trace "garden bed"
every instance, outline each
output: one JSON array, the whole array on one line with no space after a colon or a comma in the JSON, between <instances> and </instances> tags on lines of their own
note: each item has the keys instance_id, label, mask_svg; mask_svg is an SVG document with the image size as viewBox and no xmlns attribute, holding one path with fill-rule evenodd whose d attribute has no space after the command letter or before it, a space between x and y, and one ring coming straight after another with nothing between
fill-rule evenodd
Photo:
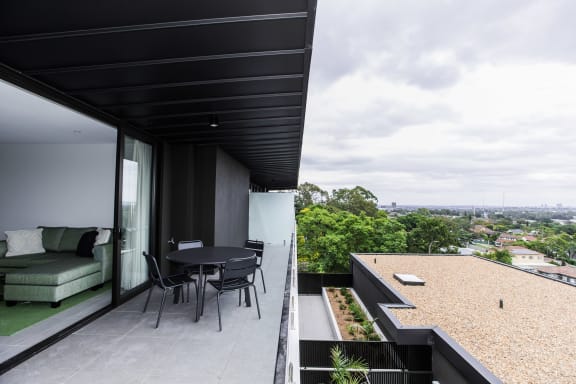
<instances>
[{"instance_id":1,"label":"garden bed","mask_svg":"<svg viewBox=\"0 0 576 384\"><path fill-rule=\"evenodd\" d=\"M381 332L370 315L364 308L362 304L351 288L341 288L329 287L323 289L323 294L328 302L327 304L331 310L331 314L334 321L335 332L339 335L339 339L346 340L369 341L380 341L384 339Z\"/></svg>"}]
</instances>

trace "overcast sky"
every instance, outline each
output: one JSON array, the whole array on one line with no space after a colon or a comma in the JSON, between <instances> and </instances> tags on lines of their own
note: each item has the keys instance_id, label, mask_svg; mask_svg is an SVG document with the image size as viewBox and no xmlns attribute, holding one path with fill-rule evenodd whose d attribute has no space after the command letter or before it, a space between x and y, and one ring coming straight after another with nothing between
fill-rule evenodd
<instances>
[{"instance_id":1,"label":"overcast sky","mask_svg":"<svg viewBox=\"0 0 576 384\"><path fill-rule=\"evenodd\" d=\"M554 206L559 203L576 207L576 21L576 1L572 0L318 0L316 24L299 183L311 182L327 190L361 185L376 194L381 204L437 204Z\"/></svg>"}]
</instances>

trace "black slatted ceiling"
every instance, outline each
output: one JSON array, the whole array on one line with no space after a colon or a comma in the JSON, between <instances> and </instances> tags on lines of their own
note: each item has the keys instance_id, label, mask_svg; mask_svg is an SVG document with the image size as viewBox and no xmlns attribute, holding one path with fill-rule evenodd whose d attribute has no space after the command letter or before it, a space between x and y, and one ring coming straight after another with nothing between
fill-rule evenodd
<instances>
[{"instance_id":1,"label":"black slatted ceiling","mask_svg":"<svg viewBox=\"0 0 576 384\"><path fill-rule=\"evenodd\" d=\"M11 70L56 89L72 101L68 105L80 105L117 124L126 124L169 142L182 142L220 146L250 169L252 182L269 189L293 188L297 187L316 2L315 0L229 0L204 2L176 0L102 0L91 2L72 0L41 2L34 0L3 0L0 4L0 62L4 67L1 75ZM208 126L211 115L217 115L220 125L216 129Z\"/></svg>"}]
</instances>

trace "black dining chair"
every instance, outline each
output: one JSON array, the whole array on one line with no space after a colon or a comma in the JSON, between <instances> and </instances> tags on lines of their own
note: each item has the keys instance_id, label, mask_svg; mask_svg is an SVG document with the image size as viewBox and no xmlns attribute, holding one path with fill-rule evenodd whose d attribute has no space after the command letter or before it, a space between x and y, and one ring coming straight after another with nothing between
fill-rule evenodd
<instances>
[{"instance_id":1,"label":"black dining chair","mask_svg":"<svg viewBox=\"0 0 576 384\"><path fill-rule=\"evenodd\" d=\"M222 331L222 326L220 304L220 296L225 292L239 290L239 307L241 304L241 293L242 289L252 287L254 291L259 320L261 317L256 289L254 282L255 272L257 268L257 256L251 256L246 258L234 258L227 261L222 271L219 279L209 279L208 283L214 287L217 291L217 301L219 324L219 331ZM203 296L203 302L204 304L205 287L204 285Z\"/></svg>"},{"instance_id":2,"label":"black dining chair","mask_svg":"<svg viewBox=\"0 0 576 384\"><path fill-rule=\"evenodd\" d=\"M202 240L192 240L188 241L178 241L178 250L188 249L193 248L200 248L204 246ZM209 275L213 275L219 270L219 266L217 265L208 264L203 266L204 284L206 284L207 276ZM199 266L197 265L184 266L184 271L190 275L199 275Z\"/></svg>"},{"instance_id":3,"label":"black dining chair","mask_svg":"<svg viewBox=\"0 0 576 384\"><path fill-rule=\"evenodd\" d=\"M260 271L264 293L266 293L266 289L263 271L262 269L262 265L264 249L264 242L256 240L246 240L244 248L249 249L254 251L257 257L257 269Z\"/></svg>"},{"instance_id":4,"label":"black dining chair","mask_svg":"<svg viewBox=\"0 0 576 384\"><path fill-rule=\"evenodd\" d=\"M163 291L163 295L162 297L155 328L158 328L163 310L165 305L166 297L168 293L172 293L177 288L182 294L182 303L184 300L184 296L183 289L185 285L187 288L187 301L189 302L190 291L189 287L191 282L194 284L196 292L196 303L198 303L198 290L196 280L190 277L187 273L165 276L161 274L155 258L146 252L143 252L143 256L145 257L148 267L150 279L151 280L148 294L143 311L145 314L154 287L160 287Z\"/></svg>"}]
</instances>

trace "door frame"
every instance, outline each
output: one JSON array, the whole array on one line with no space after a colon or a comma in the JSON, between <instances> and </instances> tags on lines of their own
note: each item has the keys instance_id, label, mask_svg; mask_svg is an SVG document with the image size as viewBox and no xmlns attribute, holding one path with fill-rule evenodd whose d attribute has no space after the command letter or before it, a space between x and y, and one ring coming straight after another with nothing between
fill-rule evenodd
<instances>
[{"instance_id":1,"label":"door frame","mask_svg":"<svg viewBox=\"0 0 576 384\"><path fill-rule=\"evenodd\" d=\"M150 231L150 248L151 252L156 252L158 241L158 230L157 225L159 194L160 189L159 164L160 144L158 140L152 137L125 126L118 126L117 131L116 164L116 174L114 216L113 245L113 251L114 257L112 281L113 281L112 292L112 306L115 307L129 300L140 293L146 290L149 286L147 282L133 288L127 292L121 293L121 261L120 250L121 252L122 204L123 166L125 137L129 136L152 146L151 194Z\"/></svg>"}]
</instances>

